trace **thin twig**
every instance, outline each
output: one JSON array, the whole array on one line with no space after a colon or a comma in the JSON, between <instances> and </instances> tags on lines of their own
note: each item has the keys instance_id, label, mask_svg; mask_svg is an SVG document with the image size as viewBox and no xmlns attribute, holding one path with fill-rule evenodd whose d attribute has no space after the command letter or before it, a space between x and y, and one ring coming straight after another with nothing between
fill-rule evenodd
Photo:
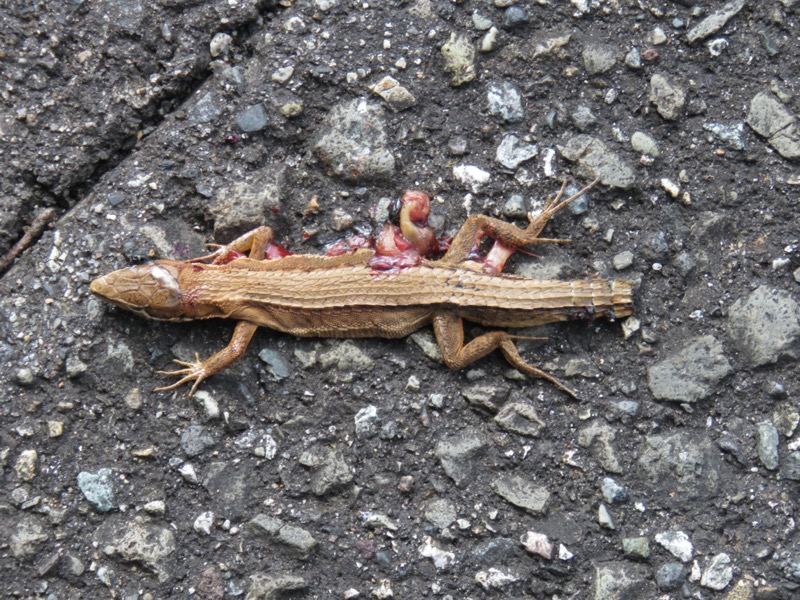
<instances>
[{"instance_id":1,"label":"thin twig","mask_svg":"<svg viewBox=\"0 0 800 600\"><path fill-rule=\"evenodd\" d=\"M42 234L48 225L55 217L57 213L56 208L46 208L39 213L33 220L25 233L17 242L0 260L0 274L4 273L13 263L16 258Z\"/></svg>"}]
</instances>

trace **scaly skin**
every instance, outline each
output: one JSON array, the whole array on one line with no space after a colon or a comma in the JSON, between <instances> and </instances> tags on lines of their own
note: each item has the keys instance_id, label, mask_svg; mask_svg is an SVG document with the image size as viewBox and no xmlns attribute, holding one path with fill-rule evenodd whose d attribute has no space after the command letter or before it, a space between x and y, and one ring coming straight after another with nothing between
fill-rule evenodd
<instances>
[{"instance_id":1,"label":"scaly skin","mask_svg":"<svg viewBox=\"0 0 800 600\"><path fill-rule=\"evenodd\" d=\"M560 194L523 230L505 222L480 215L471 216L454 239L448 252L438 261L423 260L383 272L371 265L381 255L368 248L337 256L291 255L262 261L274 235L269 227L259 228L206 256L192 261L161 260L149 265L119 270L92 281L90 291L115 304L149 318L172 321L228 317L239 321L229 345L206 360L180 364L185 368L165 373L182 379L159 390L169 390L192 381L191 395L200 383L241 357L257 328L262 326L299 336L328 337L403 337L426 325L432 325L446 364L453 369L461 368L499 348L513 366L530 375L544 378L574 397L574 393L551 376L523 360L516 349L513 336L504 331L490 331L464 344L463 320L489 327L524 327L577 318L620 318L633 314L631 282L595 279L571 281L541 280L499 273L505 259L517 247L543 242L563 242L538 237L549 219L575 197L560 202ZM501 263L489 261L489 266L466 259L485 234L503 245ZM249 258L236 257L249 252Z\"/></svg>"}]
</instances>

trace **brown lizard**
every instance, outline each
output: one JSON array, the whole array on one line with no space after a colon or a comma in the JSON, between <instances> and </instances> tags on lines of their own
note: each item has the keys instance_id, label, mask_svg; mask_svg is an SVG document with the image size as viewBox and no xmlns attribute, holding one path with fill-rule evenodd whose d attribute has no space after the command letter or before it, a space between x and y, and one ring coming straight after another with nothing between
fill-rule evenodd
<instances>
[{"instance_id":1,"label":"brown lizard","mask_svg":"<svg viewBox=\"0 0 800 600\"><path fill-rule=\"evenodd\" d=\"M230 318L238 321L229 344L205 360L175 361L185 368L161 373L182 378L156 391L170 390L192 381L191 396L201 382L241 357L259 326L303 337L402 337L431 324L446 366L459 370L499 348L512 366L527 374L546 379L575 398L575 393L550 375L523 360L514 342L515 336L501 330L487 332L465 343L463 320L489 327L527 327L571 319L600 317L619 318L633 314L631 282L619 279L541 280L500 273L504 261L515 249L538 243L566 241L538 237L551 217L598 182L594 182L570 198L562 200L564 187L524 229L485 215L470 215L440 260L419 259L415 265L381 271L369 264L376 256L375 249L363 248L338 256L290 255L262 261L274 235L270 227L259 227L207 256L187 261L165 260L115 271L92 281L90 292L144 317L173 322L212 318ZM470 260L484 234L490 236L502 257L498 263Z\"/></svg>"}]
</instances>

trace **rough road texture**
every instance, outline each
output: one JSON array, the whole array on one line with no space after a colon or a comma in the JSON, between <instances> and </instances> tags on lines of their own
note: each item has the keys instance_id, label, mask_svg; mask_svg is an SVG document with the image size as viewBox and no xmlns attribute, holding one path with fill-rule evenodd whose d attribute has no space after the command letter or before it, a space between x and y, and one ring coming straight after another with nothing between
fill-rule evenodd
<instances>
[{"instance_id":1,"label":"rough road texture","mask_svg":"<svg viewBox=\"0 0 800 600\"><path fill-rule=\"evenodd\" d=\"M195 1L108 1L67 3L5 2L0 57L0 250L6 251L43 207L57 207L60 218L0 279L0 570L4 595L25 598L354 598L471 598L493 592L515 598L676 598L775 599L796 597L800 581L797 499L800 482L800 335L799 130L797 96L799 3L793 0L711 2L533 1ZM260 332L243 361L204 384L195 399L153 392L171 359L208 355L228 342L230 323L158 324L107 308L88 295L88 282L101 273L152 257L187 258L259 224L272 225L294 251L319 252L326 244L384 221L390 201L411 186L436 194L433 225L452 233L472 211L521 220L566 178L578 184L598 176L605 184L555 218L545 233L573 244L535 248L538 258L518 255L512 268L545 278L623 277L637 281L637 316L621 323L571 323L532 330L549 340L521 342L525 357L563 378L582 398L574 403L545 382L520 378L498 355L453 374L440 363L425 331L406 341L316 341Z\"/></svg>"}]
</instances>

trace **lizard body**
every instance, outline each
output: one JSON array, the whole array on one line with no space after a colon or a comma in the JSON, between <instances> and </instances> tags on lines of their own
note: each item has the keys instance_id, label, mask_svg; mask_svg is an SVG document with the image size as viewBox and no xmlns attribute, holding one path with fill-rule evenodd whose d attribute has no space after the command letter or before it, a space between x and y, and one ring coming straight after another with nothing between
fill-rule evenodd
<instances>
[{"instance_id":1,"label":"lizard body","mask_svg":"<svg viewBox=\"0 0 800 600\"><path fill-rule=\"evenodd\" d=\"M444 257L437 261L421 260L419 265L379 272L369 265L375 251L364 248L341 256L292 255L272 260L260 260L273 237L271 228L258 228L208 256L192 261L163 260L110 273L91 282L91 291L117 305L150 318L173 321L228 317L239 322L229 345L206 360L182 364L185 368L167 374L184 376L176 383L161 389L170 389L193 380L192 394L200 382L240 358L257 328L261 326L299 336L330 337L403 337L431 323L446 364L458 369L499 348L513 366L527 373L547 379L571 395L575 394L555 379L521 358L510 334L504 331L490 331L464 344L463 320L489 327L525 327L572 319L601 317L618 318L632 314L632 283L621 279L543 280L508 274L483 272L485 266L466 257L484 234L512 247L549 241L538 236L549 218L573 198L560 202L558 196L526 230L483 215L472 215L462 228ZM251 256L226 260L230 251L249 251Z\"/></svg>"}]
</instances>

